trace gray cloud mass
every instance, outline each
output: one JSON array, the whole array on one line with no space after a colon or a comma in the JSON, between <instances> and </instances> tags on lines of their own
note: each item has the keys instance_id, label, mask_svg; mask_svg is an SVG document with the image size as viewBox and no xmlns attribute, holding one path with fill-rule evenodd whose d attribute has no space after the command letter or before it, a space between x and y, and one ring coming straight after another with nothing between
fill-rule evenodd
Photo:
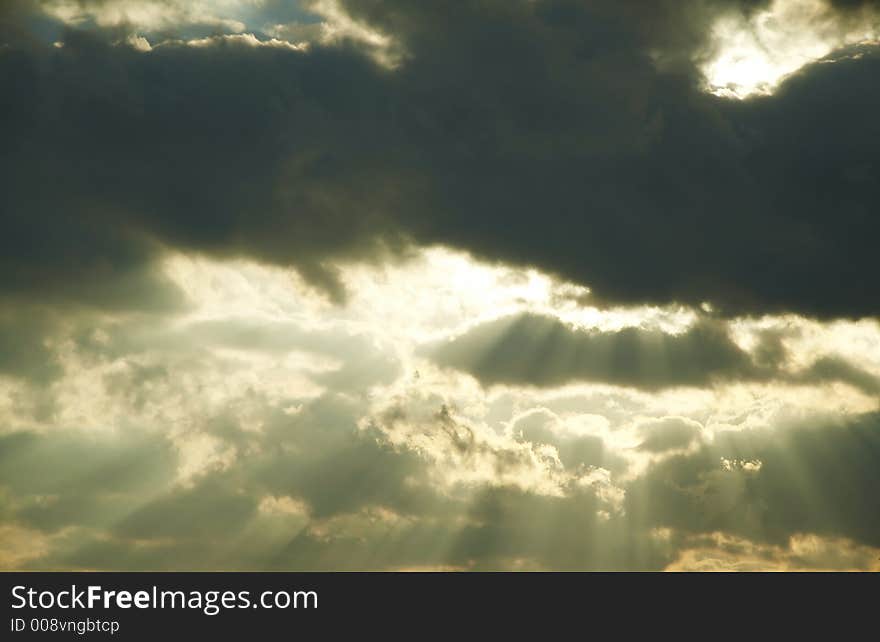
<instances>
[{"instance_id":1,"label":"gray cloud mass","mask_svg":"<svg viewBox=\"0 0 880 642\"><path fill-rule=\"evenodd\" d=\"M66 30L62 49L14 40L0 53L0 74L9 90L2 101L4 203L3 292L24 296L70 296L98 303L113 301L132 289L111 286L114 276L147 285L155 242L226 255L242 254L294 266L336 298L345 296L330 264L341 258L371 259L408 241L451 244L492 259L535 265L590 286L601 299L625 303L712 302L726 313L792 311L824 317L858 317L878 312L870 281L876 232L871 212L878 195L876 53L872 48L832 65L808 65L771 97L738 102L704 94L693 60L706 45L707 24L722 11L753 9L762 3L704 2L644 3L564 0L457 3L454 22L442 6L384 1L346 4L352 13L400 40L408 56L394 72L379 68L354 46L316 46L306 53L227 40L200 47L167 44L147 53L109 43L101 31Z\"/></svg>"}]
</instances>

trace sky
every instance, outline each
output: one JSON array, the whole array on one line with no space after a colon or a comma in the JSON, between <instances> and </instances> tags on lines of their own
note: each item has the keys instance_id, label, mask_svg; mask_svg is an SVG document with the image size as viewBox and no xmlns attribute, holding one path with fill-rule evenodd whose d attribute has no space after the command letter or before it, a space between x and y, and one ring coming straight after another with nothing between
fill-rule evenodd
<instances>
[{"instance_id":1,"label":"sky","mask_svg":"<svg viewBox=\"0 0 880 642\"><path fill-rule=\"evenodd\" d=\"M0 570L498 570L715 571L880 570L880 302L876 282L880 162L880 3L870 0L572 0L6 0L0 11Z\"/></svg>"}]
</instances>

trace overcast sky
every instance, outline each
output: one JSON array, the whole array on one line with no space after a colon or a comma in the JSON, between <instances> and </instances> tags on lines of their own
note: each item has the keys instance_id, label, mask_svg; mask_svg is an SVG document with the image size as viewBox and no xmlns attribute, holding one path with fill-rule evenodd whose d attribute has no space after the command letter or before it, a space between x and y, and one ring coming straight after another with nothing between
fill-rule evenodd
<instances>
[{"instance_id":1,"label":"overcast sky","mask_svg":"<svg viewBox=\"0 0 880 642\"><path fill-rule=\"evenodd\" d=\"M5 0L0 12L0 569L325 570L880 570L880 295L876 246L880 228L880 1L846 0Z\"/></svg>"}]
</instances>

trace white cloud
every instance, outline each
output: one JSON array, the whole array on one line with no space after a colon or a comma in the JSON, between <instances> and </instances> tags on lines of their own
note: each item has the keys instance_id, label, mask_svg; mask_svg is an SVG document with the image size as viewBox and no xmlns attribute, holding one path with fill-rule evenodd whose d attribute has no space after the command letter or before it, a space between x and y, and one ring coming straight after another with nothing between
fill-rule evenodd
<instances>
[{"instance_id":1,"label":"white cloud","mask_svg":"<svg viewBox=\"0 0 880 642\"><path fill-rule=\"evenodd\" d=\"M262 0L42 0L43 9L48 14L68 23L77 24L90 19L102 27L127 26L137 29L152 31L192 24L216 27L233 32L245 31L246 25L233 17L249 7L262 5Z\"/></svg>"}]
</instances>

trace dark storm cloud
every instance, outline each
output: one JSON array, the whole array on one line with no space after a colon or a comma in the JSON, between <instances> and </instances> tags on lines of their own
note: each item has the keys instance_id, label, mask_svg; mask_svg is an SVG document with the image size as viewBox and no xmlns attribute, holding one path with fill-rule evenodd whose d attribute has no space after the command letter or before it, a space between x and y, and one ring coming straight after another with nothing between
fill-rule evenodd
<instances>
[{"instance_id":1,"label":"dark storm cloud","mask_svg":"<svg viewBox=\"0 0 880 642\"><path fill-rule=\"evenodd\" d=\"M306 277L341 296L332 271L323 262L334 255L376 252L377 222L394 200L402 162L390 169L382 159L394 156L386 129L374 125L383 122L382 75L369 60L347 51L320 50L310 55L232 42L199 48L168 44L146 55L124 46L114 47L91 34L67 31L64 49L0 52L0 74L9 88L0 107L5 142L0 167L4 180L3 290L33 297L105 298L117 293L134 301L144 298L129 281L146 272L157 249L148 239L157 237L175 246L226 255L243 254L297 265Z\"/></svg>"},{"instance_id":2,"label":"dark storm cloud","mask_svg":"<svg viewBox=\"0 0 880 642\"><path fill-rule=\"evenodd\" d=\"M860 58L807 67L772 97L736 103L705 94L693 61L706 52L708 28L720 12L762 7L761 2L470 1L450 4L377 1L347 3L352 13L396 38L406 55L397 70L382 70L352 44L300 52L219 40L211 47L161 46L148 53L106 43L120 36L67 30L62 49L12 43L0 51L2 153L3 291L23 297L63 297L101 304L130 302L161 290L150 269L157 239L170 246L291 264L337 299L345 296L331 265L340 258L373 259L409 240L454 245L492 259L535 265L591 286L598 298L620 302L713 302L725 313L791 310L822 317L876 315L879 304L871 282L878 193L878 54L867 48Z\"/></svg>"},{"instance_id":3,"label":"dark storm cloud","mask_svg":"<svg viewBox=\"0 0 880 642\"><path fill-rule=\"evenodd\" d=\"M879 190L877 162L877 55L870 50L859 60L809 67L777 97L738 104L704 94L694 69L680 63L660 72L647 50L693 55L703 49L714 3L617 3L591 2L469 3L448 15L442 6L417 10L400 1L350 5L405 37L413 59L398 73L404 88L430 128L424 147L434 150L430 172L439 188L425 237L469 248L485 256L535 264L592 286L600 297L629 302L714 301L726 312L792 310L820 316L874 315L878 309L869 278L873 264L874 209Z\"/></svg>"},{"instance_id":4,"label":"dark storm cloud","mask_svg":"<svg viewBox=\"0 0 880 642\"><path fill-rule=\"evenodd\" d=\"M788 355L776 335L765 332L753 353L747 352L733 342L724 321L703 318L682 334L669 334L657 329L650 330L632 327L611 331L577 329L553 317L530 314L523 314L502 318L476 326L458 337L423 348L424 353L438 365L468 372L485 385L503 384L551 387L579 381L606 383L652 390L684 386L702 386L723 381L772 381L815 384L837 381L851 385L872 395L880 388L880 381L872 374L838 357L822 357L806 369L792 373L784 369Z\"/></svg>"},{"instance_id":5,"label":"dark storm cloud","mask_svg":"<svg viewBox=\"0 0 880 642\"><path fill-rule=\"evenodd\" d=\"M830 0L831 5L836 9L841 10L848 10L868 8L874 8L880 5L876 0Z\"/></svg>"}]
</instances>

